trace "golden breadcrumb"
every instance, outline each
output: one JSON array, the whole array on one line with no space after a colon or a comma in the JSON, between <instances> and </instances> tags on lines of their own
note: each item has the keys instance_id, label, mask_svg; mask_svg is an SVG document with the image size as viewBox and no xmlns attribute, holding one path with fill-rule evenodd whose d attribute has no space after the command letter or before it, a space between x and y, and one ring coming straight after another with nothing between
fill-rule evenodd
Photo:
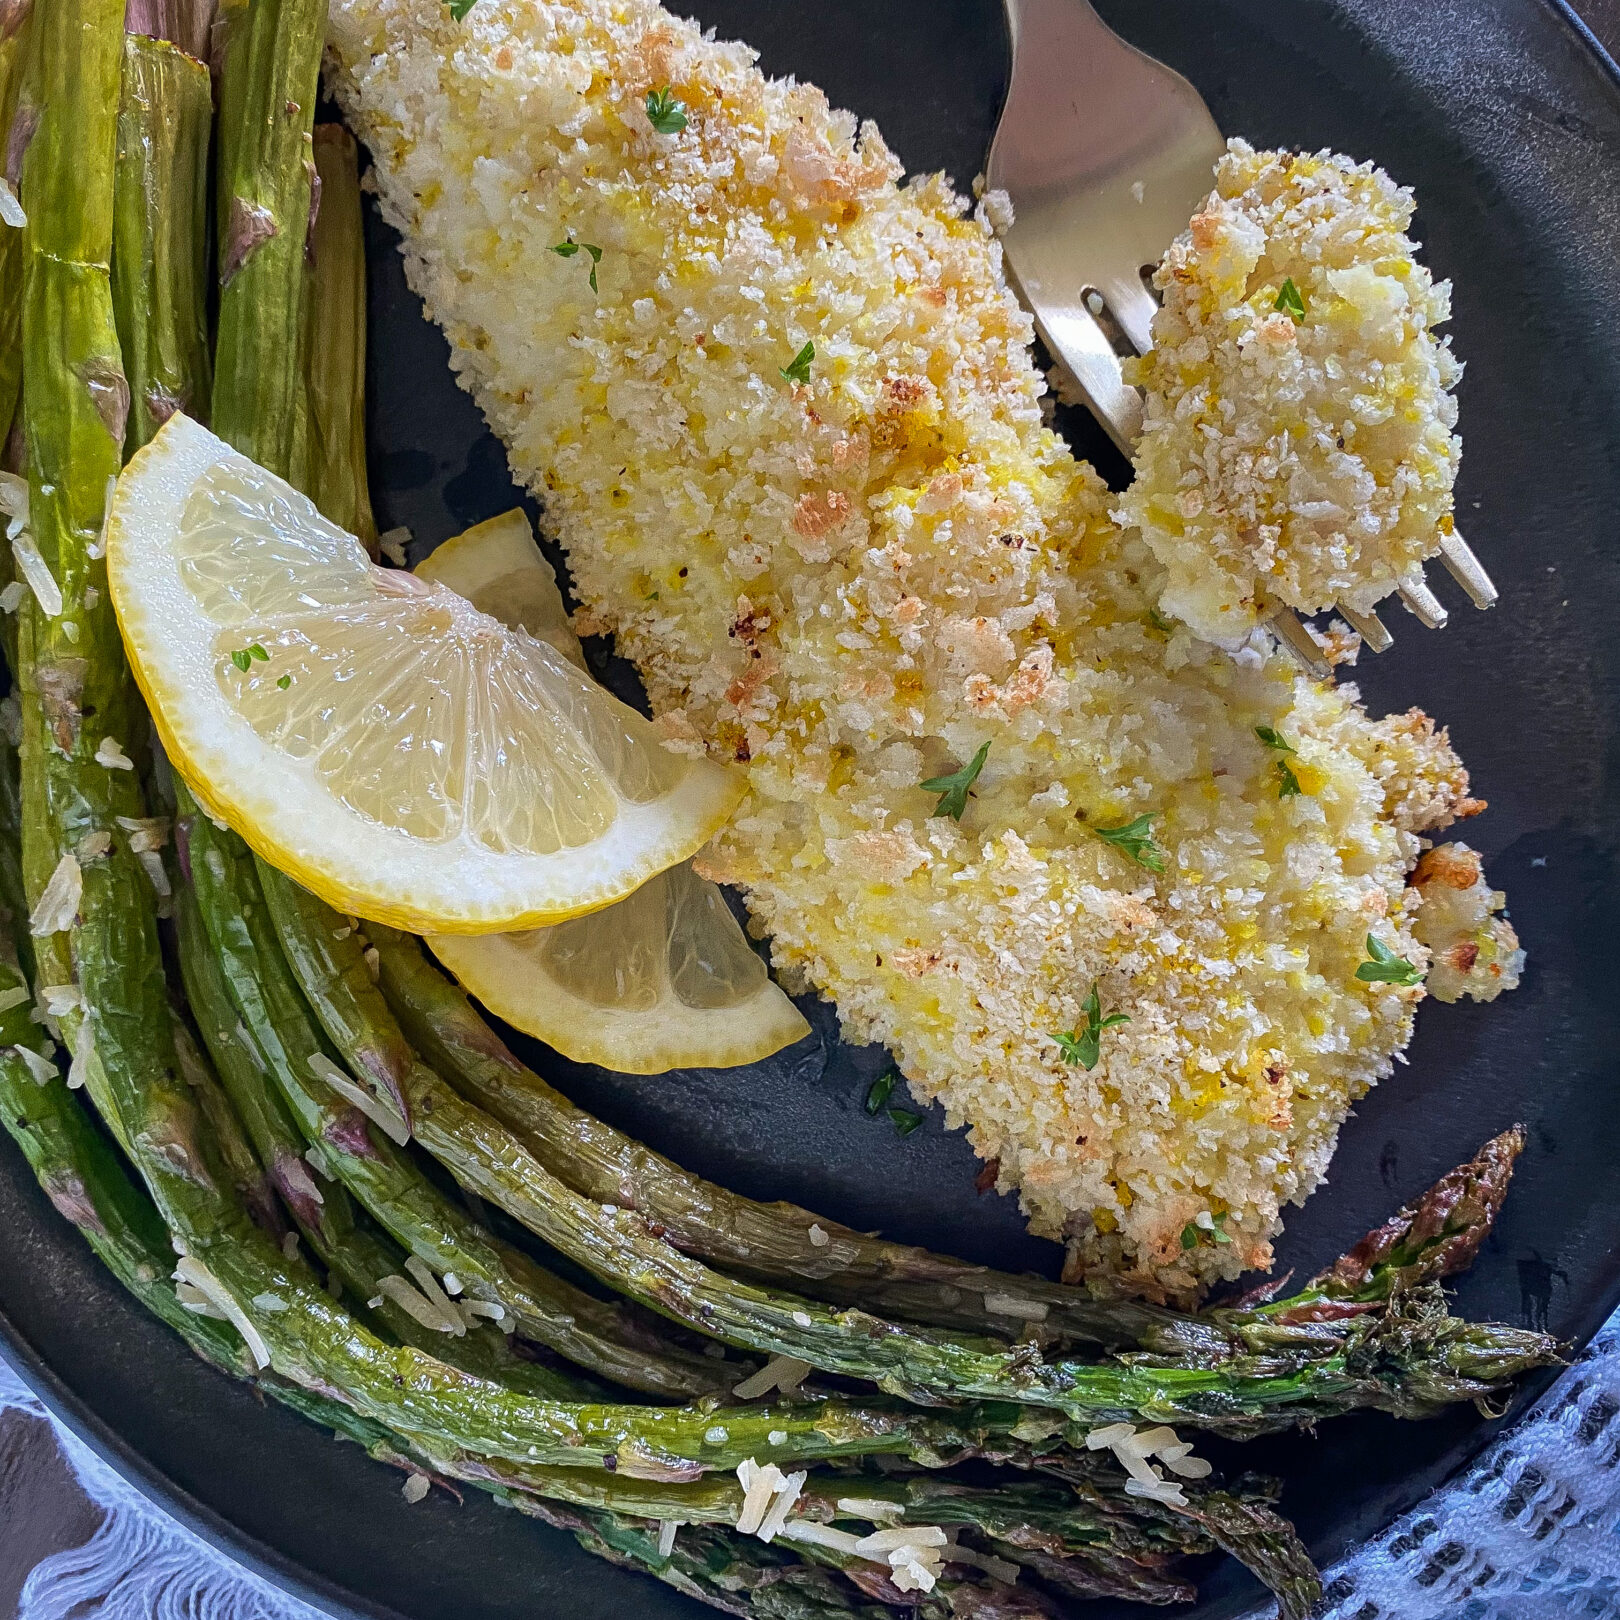
<instances>
[{"instance_id":1,"label":"golden breadcrumb","mask_svg":"<svg viewBox=\"0 0 1620 1620\"><path fill-rule=\"evenodd\" d=\"M1459 454L1452 389L1462 369L1432 330L1449 317L1449 283L1434 284L1407 235L1414 199L1379 169L1334 155L1261 152L1236 139L1216 168L1216 187L1154 277L1164 302L1153 324L1154 350L1129 368L1148 396L1135 482L1121 503L1121 521L1138 525L1169 574L1160 606L1202 635L1230 644L1282 606L1313 614L1336 603L1366 612L1436 550L1452 523L1452 490Z\"/></svg>"},{"instance_id":2,"label":"golden breadcrumb","mask_svg":"<svg viewBox=\"0 0 1620 1620\"><path fill-rule=\"evenodd\" d=\"M1525 957L1513 927L1500 913L1506 905L1505 894L1491 889L1484 877L1480 857L1467 845L1456 841L1428 850L1420 859L1411 882L1422 898L1413 932L1432 953L1425 988L1440 1001L1455 1002L1465 995L1479 1001L1493 1001L1503 990L1517 988Z\"/></svg>"},{"instance_id":3,"label":"golden breadcrumb","mask_svg":"<svg viewBox=\"0 0 1620 1620\"><path fill-rule=\"evenodd\" d=\"M408 276L451 339L453 358L568 551L584 630L611 630L642 673L669 746L742 761L752 793L703 861L708 874L743 886L784 981L834 998L850 1039L886 1042L918 1096L939 1101L1045 1235L1069 1240L1075 1263L1114 1265L1147 1290L1181 1292L1268 1260L1281 1205L1319 1182L1350 1103L1391 1070L1423 990L1356 980L1368 934L1422 966L1408 875L1427 832L1474 807L1448 741L1420 718L1369 721L1352 690L1305 680L1259 636L1233 655L1157 618L1164 573L1141 538L1113 524L1102 484L1042 422L1029 323L1005 285L994 235L936 176L906 183L879 136L805 85L764 79L745 47L713 42L647 0L482 0L459 25L439 0L337 0L332 12L333 87L373 151L383 211L404 233ZM963 767L989 748L959 822L920 783ZM667 84L688 110L684 131L655 133L644 98ZM1094 985L1100 1014L1129 1017L1101 1032L1095 1068L1077 1060ZM1151 815L1141 861L1102 834ZM1181 1246L1184 1229L1219 1214L1233 1242ZM569 240L601 248L594 292L586 258L551 251ZM807 381L788 374L811 343Z\"/></svg>"}]
</instances>

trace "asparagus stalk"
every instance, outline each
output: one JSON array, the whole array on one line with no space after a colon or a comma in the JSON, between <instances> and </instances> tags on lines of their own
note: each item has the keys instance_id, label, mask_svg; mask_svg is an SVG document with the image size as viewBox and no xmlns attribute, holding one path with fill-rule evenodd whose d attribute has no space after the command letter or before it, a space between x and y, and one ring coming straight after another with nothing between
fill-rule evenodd
<instances>
[{"instance_id":1,"label":"asparagus stalk","mask_svg":"<svg viewBox=\"0 0 1620 1620\"><path fill-rule=\"evenodd\" d=\"M377 532L369 498L365 432L366 274L357 145L341 124L322 124L315 127L313 139L319 198L312 239L312 275L306 324L306 378L310 419L306 491L328 518L359 538L374 559L377 555Z\"/></svg>"},{"instance_id":2,"label":"asparagus stalk","mask_svg":"<svg viewBox=\"0 0 1620 1620\"><path fill-rule=\"evenodd\" d=\"M206 1359L244 1377L252 1366L239 1336L228 1325L192 1313L180 1304L169 1276L174 1264L167 1233L151 1205L128 1177L105 1138L96 1131L58 1073L42 1082L35 1078L36 1068L20 1055L25 1048L43 1061L50 1058L49 1043L29 1017L30 998L0 1013L0 1121L16 1143L53 1206L80 1232L117 1280ZM28 988L19 970L0 959L0 996Z\"/></svg>"},{"instance_id":3,"label":"asparagus stalk","mask_svg":"<svg viewBox=\"0 0 1620 1620\"><path fill-rule=\"evenodd\" d=\"M44 1070L21 1055L25 1049L55 1067L53 1052L31 1015L33 997L26 968L17 966L27 939L19 853L21 826L17 757L9 744L0 739L0 900L7 914L0 922L0 1002L10 1003L0 1010L0 1121L17 1144L51 1202L84 1236L103 1263L137 1299L186 1340L205 1359L243 1377L251 1364L235 1330L184 1309L167 1278L174 1262L166 1228L58 1073L37 1079Z\"/></svg>"},{"instance_id":4,"label":"asparagus stalk","mask_svg":"<svg viewBox=\"0 0 1620 1620\"><path fill-rule=\"evenodd\" d=\"M784 1548L768 1547L752 1538L728 1536L700 1526L684 1528L667 1558L659 1553L657 1527L608 1513L588 1514L539 1499L517 1498L513 1505L553 1526L570 1531L583 1548L610 1563L647 1570L683 1594L732 1615L762 1614L773 1620L832 1620L836 1616L858 1616L862 1620L887 1620L896 1611L887 1605L864 1602L858 1592L817 1567L793 1561ZM1005 1610L979 1609L982 1620L1009 1620L1032 1611L1023 1608ZM920 1620L943 1620L943 1614L907 1603L904 1611Z\"/></svg>"},{"instance_id":5,"label":"asparagus stalk","mask_svg":"<svg viewBox=\"0 0 1620 1620\"><path fill-rule=\"evenodd\" d=\"M0 1012L0 1118L58 1211L80 1229L97 1255L141 1303L177 1332L205 1359L236 1378L250 1377L253 1365L237 1332L225 1323L197 1314L181 1304L168 1277L173 1261L167 1233L150 1202L136 1188L58 1076L41 1085L18 1049L23 1046L45 1058L39 1033L22 1002ZM555 1494L579 1499L569 1514L569 1525L618 1537L628 1528L621 1512L669 1507L656 1493L677 1490L585 1470L557 1470L545 1484ZM431 1469L439 1465L406 1440L327 1399L270 1378L260 1382L268 1394L380 1456L403 1462L399 1448ZM665 1561L658 1556L655 1524L647 1540L618 1550L647 1556L625 1558L661 1575ZM732 1482L721 1481L722 1497L710 1509L718 1524L735 1523L737 1492ZM0 995L26 987L20 976L0 958ZM738 1538L710 1534L708 1547L736 1559ZM510 1501L515 1493L486 1478L472 1481ZM690 1505L681 1502L678 1511L695 1515ZM568 1487L576 1475L582 1483L576 1492Z\"/></svg>"},{"instance_id":6,"label":"asparagus stalk","mask_svg":"<svg viewBox=\"0 0 1620 1620\"><path fill-rule=\"evenodd\" d=\"M618 1303L604 1303L567 1284L520 1252L492 1238L424 1176L396 1145L369 1126L360 1111L320 1081L317 1071L332 1060L286 967L259 889L253 859L237 837L213 826L181 788L179 832L206 928L233 1003L304 1136L329 1171L409 1252L417 1254L439 1274L454 1273L472 1298L485 1300L510 1312L521 1332L606 1379L670 1399L710 1393L736 1382L747 1371L686 1350Z\"/></svg>"},{"instance_id":7,"label":"asparagus stalk","mask_svg":"<svg viewBox=\"0 0 1620 1620\"><path fill-rule=\"evenodd\" d=\"M1414 1205L1403 1208L1307 1285L1306 1291L1330 1299L1364 1302L1387 1299L1400 1290L1411 1289L1467 1269L1501 1209L1517 1159L1526 1142L1523 1126L1515 1126L1487 1142L1472 1160L1447 1173ZM1273 1315L1288 1314L1288 1303L1273 1307Z\"/></svg>"},{"instance_id":8,"label":"asparagus stalk","mask_svg":"<svg viewBox=\"0 0 1620 1620\"><path fill-rule=\"evenodd\" d=\"M172 1032L178 1073L190 1090L216 1148L222 1169L256 1226L280 1241L287 1228L275 1191L216 1074L205 1057L179 1009L173 1011Z\"/></svg>"},{"instance_id":9,"label":"asparagus stalk","mask_svg":"<svg viewBox=\"0 0 1620 1620\"><path fill-rule=\"evenodd\" d=\"M133 455L177 409L206 419L209 384L206 308L207 171L212 115L212 87L207 67L170 42L131 34L125 41L114 202L113 285L116 316L131 396L125 451Z\"/></svg>"},{"instance_id":10,"label":"asparagus stalk","mask_svg":"<svg viewBox=\"0 0 1620 1620\"><path fill-rule=\"evenodd\" d=\"M1433 1285L1469 1266L1500 1211L1524 1137L1522 1127L1514 1127L1486 1143L1472 1160L1447 1173L1413 1205L1403 1208L1295 1294L1267 1303L1216 1310L1210 1314L1247 1347L1256 1352L1311 1348L1340 1349L1354 1339L1361 1319L1407 1310L1410 1296L1425 1302ZM1544 1360L1557 1360L1558 1346L1547 1338Z\"/></svg>"},{"instance_id":11,"label":"asparagus stalk","mask_svg":"<svg viewBox=\"0 0 1620 1620\"><path fill-rule=\"evenodd\" d=\"M1049 1307L1044 1327L1060 1337L1130 1345L1193 1362L1227 1357L1236 1351L1343 1347L1343 1321L1381 1306L1395 1292L1465 1267L1500 1209L1520 1138L1508 1132L1436 1186L1414 1210L1403 1211L1294 1298L1250 1312L1224 1310L1202 1319L1127 1301L1095 1301L1066 1288L989 1271L863 1236L788 1205L760 1205L705 1183L575 1107L517 1060L474 1010L462 991L430 964L415 937L368 922L383 993L416 1047L467 1096L509 1126L546 1169L591 1197L637 1210L658 1223L676 1246L757 1275L803 1281L808 1290L865 1304L894 1303L896 1314L941 1322L986 1319L982 1299L993 1290ZM807 1241L812 1222L830 1237L825 1247ZM1516 1352L1550 1354L1550 1340L1535 1348L1515 1344ZM829 1278L821 1272L842 1262L847 1269ZM1352 1301L1346 1288L1352 1276L1358 1284Z\"/></svg>"},{"instance_id":12,"label":"asparagus stalk","mask_svg":"<svg viewBox=\"0 0 1620 1620\"><path fill-rule=\"evenodd\" d=\"M359 942L326 906L280 874L261 865L261 882L290 966L328 1034L357 1074L372 1076L386 1094L408 1096L417 1140L472 1190L500 1206L562 1253L624 1291L700 1331L755 1351L797 1357L827 1371L869 1380L902 1397L926 1391L1047 1406L1080 1423L1140 1416L1246 1433L1367 1405L1414 1416L1450 1398L1472 1399L1542 1341L1485 1334L1447 1317L1403 1338L1398 1356L1340 1355L1280 1362L1274 1357L1231 1356L1211 1366L1159 1366L1132 1358L1096 1364L1045 1360L1031 1347L1005 1348L988 1341L958 1340L736 1281L679 1253L639 1214L586 1200L548 1173L502 1125L468 1104L413 1054L370 977Z\"/></svg>"},{"instance_id":13,"label":"asparagus stalk","mask_svg":"<svg viewBox=\"0 0 1620 1620\"><path fill-rule=\"evenodd\" d=\"M351 1205L346 1188L336 1183L317 1188L302 1154L306 1143L270 1080L268 1070L229 999L227 987L204 931L194 892L183 881L174 885L181 971L192 1010L212 1054L231 1107L237 1112L310 1249L355 1302L366 1302L366 1315L399 1341L477 1375L535 1395L567 1399L579 1394L578 1381L517 1355L494 1325L470 1326L463 1337L428 1328L393 1299L378 1292L381 1279L406 1273L401 1254Z\"/></svg>"},{"instance_id":14,"label":"asparagus stalk","mask_svg":"<svg viewBox=\"0 0 1620 1620\"><path fill-rule=\"evenodd\" d=\"M93 1051L132 1083L176 1087L169 1015L155 930L152 887L116 821L144 813L133 774L106 769L94 760L103 725L124 712L124 669L98 541L106 492L118 466L129 406L109 291L116 115L123 36L120 0L62 0L34 17L22 104L37 121L23 160L21 197L28 216L23 407L28 451L32 537L61 597L60 610L48 614L36 592L24 603L18 629L18 679L23 715L23 869L30 900L37 904L54 877L65 903L36 924L35 954L42 986L80 987L84 1009L62 1015L65 1041L88 1059ZM71 925L66 914L76 885L81 891Z\"/></svg>"},{"instance_id":15,"label":"asparagus stalk","mask_svg":"<svg viewBox=\"0 0 1620 1620\"><path fill-rule=\"evenodd\" d=\"M0 222L0 447L4 447L10 434L21 387L24 242L20 229ZM12 160L10 135L18 103L31 0L0 0L0 176L14 193L20 175Z\"/></svg>"},{"instance_id":16,"label":"asparagus stalk","mask_svg":"<svg viewBox=\"0 0 1620 1620\"><path fill-rule=\"evenodd\" d=\"M919 1322L1011 1337L1031 1331L1048 1343L1086 1342L1109 1348L1139 1348L1176 1356L1223 1355L1233 1340L1216 1325L1131 1300L1097 1301L1082 1291L1033 1277L1011 1275L866 1235L789 1203L759 1204L703 1180L575 1106L519 1061L473 1008L463 991L428 961L417 938L369 921L364 928L378 955L381 989L409 1041L447 1081L513 1132L543 1168L588 1198L642 1213L675 1247L750 1277L797 1286L814 1295ZM1022 1316L994 1308L1011 1304Z\"/></svg>"},{"instance_id":17,"label":"asparagus stalk","mask_svg":"<svg viewBox=\"0 0 1620 1620\"><path fill-rule=\"evenodd\" d=\"M220 291L212 414L213 430L261 465L297 483L296 451L305 434L305 409L299 365L305 251L312 214L314 167L311 134L325 21L325 0L231 0L220 10L225 42L219 92L218 268Z\"/></svg>"},{"instance_id":18,"label":"asparagus stalk","mask_svg":"<svg viewBox=\"0 0 1620 1620\"><path fill-rule=\"evenodd\" d=\"M214 10L213 0L126 0L125 27L128 34L171 42L194 60L205 61L209 58Z\"/></svg>"}]
</instances>

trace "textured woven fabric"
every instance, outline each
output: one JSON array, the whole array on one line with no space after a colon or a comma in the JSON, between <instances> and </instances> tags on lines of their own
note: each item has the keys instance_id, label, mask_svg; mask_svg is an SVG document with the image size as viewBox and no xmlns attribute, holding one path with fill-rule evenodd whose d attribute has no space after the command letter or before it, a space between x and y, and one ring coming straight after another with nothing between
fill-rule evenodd
<instances>
[{"instance_id":1,"label":"textured woven fabric","mask_svg":"<svg viewBox=\"0 0 1620 1620\"><path fill-rule=\"evenodd\" d=\"M1329 1573L1322 1620L1620 1620L1620 1317L1618 1312L1581 1358L1514 1429L1494 1442L1470 1471ZM29 1575L16 1620L303 1620L320 1620L315 1611L238 1566L161 1513L68 1434L57 1431L63 1450L89 1497L107 1511L105 1521L85 1546L47 1558ZM0 1404L39 1413L38 1405L0 1361Z\"/></svg>"}]
</instances>

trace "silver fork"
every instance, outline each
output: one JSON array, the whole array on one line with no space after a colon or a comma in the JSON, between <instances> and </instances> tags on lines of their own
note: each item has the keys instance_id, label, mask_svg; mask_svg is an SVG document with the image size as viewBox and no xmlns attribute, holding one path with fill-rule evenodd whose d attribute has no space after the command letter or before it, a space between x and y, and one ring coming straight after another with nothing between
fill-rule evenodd
<instances>
[{"instance_id":1,"label":"silver fork","mask_svg":"<svg viewBox=\"0 0 1620 1620\"><path fill-rule=\"evenodd\" d=\"M1072 377L1090 409L1127 457L1142 432L1143 401L1121 371L1121 353L1148 351L1157 300L1148 278L1211 189L1213 168L1226 144L1202 98L1183 77L1125 42L1104 23L1087 0L1004 0L1013 44L1012 82L987 162L987 185L1009 194L1015 219L1003 238L1008 269L1050 351ZM1497 601L1496 587L1460 534L1443 537L1439 556L1478 608ZM1448 614L1417 567L1397 587L1404 605L1429 629L1445 625ZM1309 668L1326 673L1321 648L1294 613L1284 608L1270 622L1280 638ZM1388 649L1393 637L1377 615L1335 607L1374 653Z\"/></svg>"}]
</instances>

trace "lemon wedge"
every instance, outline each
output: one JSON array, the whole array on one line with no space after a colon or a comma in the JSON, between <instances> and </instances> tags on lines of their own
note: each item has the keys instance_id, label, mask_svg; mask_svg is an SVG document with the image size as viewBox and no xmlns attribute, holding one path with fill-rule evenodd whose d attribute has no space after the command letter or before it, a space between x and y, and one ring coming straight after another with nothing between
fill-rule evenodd
<instances>
[{"instance_id":1,"label":"lemon wedge","mask_svg":"<svg viewBox=\"0 0 1620 1620\"><path fill-rule=\"evenodd\" d=\"M429 935L429 947L466 990L503 1020L534 1035L570 1059L623 1073L652 1074L687 1067L731 1067L763 1058L809 1033L809 1026L751 948L719 890L681 862L610 908L549 928L475 938Z\"/></svg>"},{"instance_id":2,"label":"lemon wedge","mask_svg":"<svg viewBox=\"0 0 1620 1620\"><path fill-rule=\"evenodd\" d=\"M549 644L497 622L448 588L370 563L358 541L323 518L305 497L178 413L122 474L106 526L109 583L132 667L171 762L212 815L234 827L260 855L337 908L418 932L483 933L551 924L612 903L698 849L734 808L744 788L736 772L662 750L651 724L599 687Z\"/></svg>"},{"instance_id":3,"label":"lemon wedge","mask_svg":"<svg viewBox=\"0 0 1620 1620\"><path fill-rule=\"evenodd\" d=\"M515 509L479 524L442 543L413 569L418 577L454 590L482 611L549 643L578 666L585 667L579 640L573 630L553 571L541 553L525 512Z\"/></svg>"},{"instance_id":4,"label":"lemon wedge","mask_svg":"<svg viewBox=\"0 0 1620 1620\"><path fill-rule=\"evenodd\" d=\"M548 928L474 938L431 934L427 943L470 993L499 1016L571 1058L624 1073L657 1073L684 1067L729 1067L761 1059L808 1034L810 1025L769 977L715 884L699 878L685 861L654 878L631 896L587 917ZM504 622L518 623L583 664L551 567L540 552L525 514L512 510L440 545L414 572L460 592Z\"/></svg>"}]
</instances>

